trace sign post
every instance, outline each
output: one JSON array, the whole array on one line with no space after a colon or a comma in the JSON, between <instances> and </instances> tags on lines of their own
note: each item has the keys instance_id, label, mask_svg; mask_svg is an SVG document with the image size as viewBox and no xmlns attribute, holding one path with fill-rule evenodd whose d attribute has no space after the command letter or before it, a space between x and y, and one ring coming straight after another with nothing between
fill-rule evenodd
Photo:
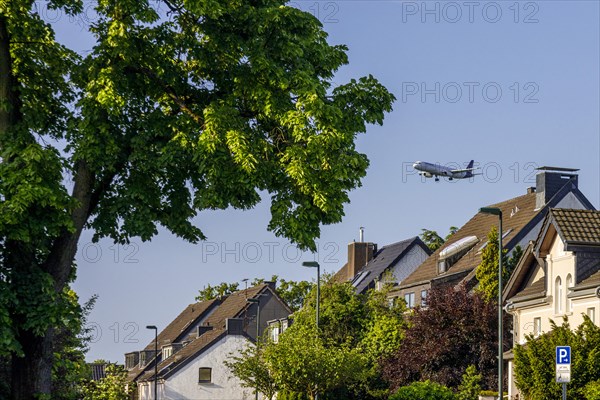
<instances>
[{"instance_id":1,"label":"sign post","mask_svg":"<svg viewBox=\"0 0 600 400\"><path fill-rule=\"evenodd\" d=\"M556 383L562 383L562 399L566 400L566 385L570 382L571 378L571 350L570 346L556 346Z\"/></svg>"}]
</instances>

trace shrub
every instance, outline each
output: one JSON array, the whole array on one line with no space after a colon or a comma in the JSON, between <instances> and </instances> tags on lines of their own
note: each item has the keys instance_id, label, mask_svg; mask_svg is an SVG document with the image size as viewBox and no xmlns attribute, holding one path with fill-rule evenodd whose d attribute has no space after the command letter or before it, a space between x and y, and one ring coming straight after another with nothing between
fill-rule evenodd
<instances>
[{"instance_id":1,"label":"shrub","mask_svg":"<svg viewBox=\"0 0 600 400\"><path fill-rule=\"evenodd\" d=\"M455 397L452 391L446 387L430 381L426 381L424 382L416 382L398 389L398 391L388 398L390 400L455 400Z\"/></svg>"},{"instance_id":2,"label":"shrub","mask_svg":"<svg viewBox=\"0 0 600 400\"><path fill-rule=\"evenodd\" d=\"M479 394L481 390L481 374L477 373L477 371L474 365L470 365L463 376L461 385L459 387L458 392L456 396L457 400L478 400Z\"/></svg>"},{"instance_id":3,"label":"shrub","mask_svg":"<svg viewBox=\"0 0 600 400\"><path fill-rule=\"evenodd\" d=\"M585 399L588 400L600 400L600 381L592 381L587 384L582 390L582 394L583 394Z\"/></svg>"}]
</instances>

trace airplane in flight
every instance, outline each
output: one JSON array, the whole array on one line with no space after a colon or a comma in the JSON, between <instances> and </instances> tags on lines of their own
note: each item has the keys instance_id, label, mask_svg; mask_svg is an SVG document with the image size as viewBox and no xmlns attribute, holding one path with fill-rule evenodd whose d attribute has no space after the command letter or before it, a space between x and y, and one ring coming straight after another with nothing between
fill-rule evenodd
<instances>
[{"instance_id":1,"label":"airplane in flight","mask_svg":"<svg viewBox=\"0 0 600 400\"><path fill-rule=\"evenodd\" d=\"M473 168L474 160L471 160L465 169L454 169L441 165L422 161L418 161L413 164L414 169L420 171L418 174L427 178L435 177L435 181L439 181L440 176L449 178L449 180L470 178L476 175L480 175L472 172L479 168Z\"/></svg>"}]
</instances>

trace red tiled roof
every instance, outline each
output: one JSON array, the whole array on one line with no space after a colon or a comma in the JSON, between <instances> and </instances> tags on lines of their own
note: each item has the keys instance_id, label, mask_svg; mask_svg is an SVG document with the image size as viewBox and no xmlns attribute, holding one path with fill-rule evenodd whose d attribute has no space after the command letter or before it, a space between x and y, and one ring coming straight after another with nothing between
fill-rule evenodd
<instances>
[{"instance_id":1,"label":"red tiled roof","mask_svg":"<svg viewBox=\"0 0 600 400\"><path fill-rule=\"evenodd\" d=\"M572 243L592 245L596 245L600 244L600 211L593 210L571 209L557 209L550 209L550 214L558 226L561 235L566 242Z\"/></svg>"},{"instance_id":2,"label":"red tiled roof","mask_svg":"<svg viewBox=\"0 0 600 400\"><path fill-rule=\"evenodd\" d=\"M210 344L226 332L226 319L239 317L249 305L246 299L255 297L268 287L268 284L261 284L250 288L232 293L221 300L211 300L190 305L172 322L159 334L159 350L162 345L169 344L161 342L161 336L167 340L175 341L179 334L195 321L215 304L216 308L203 322L203 326L210 326L214 328L198 337L192 333L190 343L189 343L166 359L160 362L158 368L159 372L167 366L171 367L178 365ZM146 380L154 376L154 368L148 368L147 364L144 368L136 367L129 371L129 380ZM154 340L145 348L154 351ZM192 316L196 317L190 320ZM145 368L149 370L144 372Z\"/></svg>"},{"instance_id":3,"label":"red tiled roof","mask_svg":"<svg viewBox=\"0 0 600 400\"><path fill-rule=\"evenodd\" d=\"M487 236L492 226L497 226L498 222L497 216L481 213L477 213L454 234L448 240L445 244L438 249L429 257L410 275L404 281L401 286L407 286L429 281L435 278L472 270L481 262L480 248L487 240ZM503 239L504 245L516 236L541 210L536 210L536 193L528 193L528 194L489 206L500 208L503 214L503 232L511 231ZM438 275L437 266L440 252L450 245L469 236L476 236L478 241L471 249L444 273Z\"/></svg>"}]
</instances>

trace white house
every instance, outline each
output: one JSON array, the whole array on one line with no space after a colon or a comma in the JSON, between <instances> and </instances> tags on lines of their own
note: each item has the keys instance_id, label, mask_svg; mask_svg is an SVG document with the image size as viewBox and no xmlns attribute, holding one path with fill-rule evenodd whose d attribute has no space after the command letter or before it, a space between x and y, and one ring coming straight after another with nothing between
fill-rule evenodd
<instances>
[{"instance_id":1,"label":"white house","mask_svg":"<svg viewBox=\"0 0 600 400\"><path fill-rule=\"evenodd\" d=\"M230 373L224 362L256 339L257 307L260 306L260 332L267 328L267 321L287 317L292 311L274 291L274 284L267 283L230 294L219 299L190 304L159 334L157 339L158 355L154 354L155 344L153 340L144 350L126 353L126 367L129 372L129 379L137 384L138 400L154 400L154 381L158 381L157 389L159 398L166 400L184 399L205 400L234 400L255 399L254 390L242 386L240 381ZM248 299L257 299L260 303L250 303ZM158 372L156 376L154 372L156 363Z\"/></svg>"},{"instance_id":2,"label":"white house","mask_svg":"<svg viewBox=\"0 0 600 400\"><path fill-rule=\"evenodd\" d=\"M570 325L574 329L583 322L583 314L588 315L597 325L600 317L600 210L551 209L545 219L536 242L530 243L508 283L503 294L508 312L513 316L514 343L524 344L528 335L537 335L550 330L550 319L560 324L564 316L568 317ZM513 368L513 355L511 350L504 355L508 361L509 391L509 399L516 399L518 392L514 379Z\"/></svg>"}]
</instances>

